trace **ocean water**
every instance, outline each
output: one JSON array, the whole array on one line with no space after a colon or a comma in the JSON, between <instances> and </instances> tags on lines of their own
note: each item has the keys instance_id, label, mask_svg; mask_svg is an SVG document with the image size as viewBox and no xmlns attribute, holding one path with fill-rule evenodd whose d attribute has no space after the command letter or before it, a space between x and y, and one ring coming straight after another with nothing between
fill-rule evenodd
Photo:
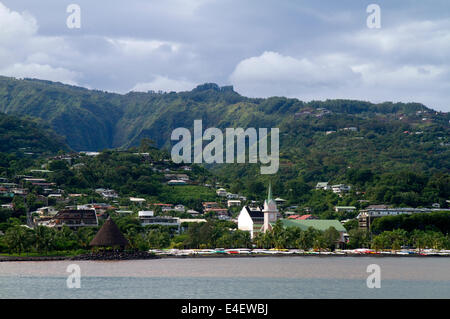
<instances>
[{"instance_id":1,"label":"ocean water","mask_svg":"<svg viewBox=\"0 0 450 319\"><path fill-rule=\"evenodd\" d=\"M0 298L152 298L186 298L190 299L203 298L222 298L226 299L245 298L292 298L296 299L313 298L388 298L450 298L450 258L336 257L309 257L228 258L194 258L107 262L84 261L80 262L59 261L51 262L0 262ZM367 266L372 264L380 265L381 274L381 288L368 288L366 282L368 275ZM72 263L78 264L81 270L80 289L67 288L66 281L70 273L65 270Z\"/></svg>"}]
</instances>

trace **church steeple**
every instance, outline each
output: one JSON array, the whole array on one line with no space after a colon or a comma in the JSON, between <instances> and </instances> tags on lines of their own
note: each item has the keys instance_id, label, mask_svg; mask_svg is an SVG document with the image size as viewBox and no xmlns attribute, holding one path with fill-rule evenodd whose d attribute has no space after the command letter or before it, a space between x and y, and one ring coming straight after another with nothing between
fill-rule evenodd
<instances>
[{"instance_id":1,"label":"church steeple","mask_svg":"<svg viewBox=\"0 0 450 319\"><path fill-rule=\"evenodd\" d=\"M268 192L268 196L264 203L263 214L264 212L264 219L263 232L265 232L269 229L271 229L271 225L269 224L276 222L277 218L278 210L276 204L276 203L272 198L272 193L271 182L269 182Z\"/></svg>"},{"instance_id":2,"label":"church steeple","mask_svg":"<svg viewBox=\"0 0 450 319\"><path fill-rule=\"evenodd\" d=\"M270 202L268 201L272 200L272 195L271 182L269 181L268 196L267 201Z\"/></svg>"}]
</instances>

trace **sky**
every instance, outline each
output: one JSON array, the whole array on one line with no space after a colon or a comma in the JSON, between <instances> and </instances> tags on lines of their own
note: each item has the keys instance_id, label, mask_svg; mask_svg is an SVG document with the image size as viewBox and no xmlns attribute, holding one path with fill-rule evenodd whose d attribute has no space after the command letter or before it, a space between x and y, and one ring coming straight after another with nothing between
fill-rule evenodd
<instances>
[{"instance_id":1,"label":"sky","mask_svg":"<svg viewBox=\"0 0 450 319\"><path fill-rule=\"evenodd\" d=\"M185 91L205 82L213 82L221 85L233 85L236 91L245 96L256 97L280 96L295 97L305 101L343 98L379 102L419 102L439 111L450 112L450 2L446 0L327 1L301 0L222 0L125 0L94 1L90 0L0 0L0 75L45 79L90 88L122 93L132 91ZM367 12L368 4L377 4L380 9L380 28L368 28L367 19L373 12ZM80 8L80 28L69 28L67 6L77 4Z\"/></svg>"}]
</instances>

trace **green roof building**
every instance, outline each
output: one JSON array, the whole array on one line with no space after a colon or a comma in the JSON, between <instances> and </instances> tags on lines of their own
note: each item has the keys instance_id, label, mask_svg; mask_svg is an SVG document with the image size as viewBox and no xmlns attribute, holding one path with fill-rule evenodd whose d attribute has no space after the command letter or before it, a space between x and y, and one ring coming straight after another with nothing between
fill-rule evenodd
<instances>
[{"instance_id":1,"label":"green roof building","mask_svg":"<svg viewBox=\"0 0 450 319\"><path fill-rule=\"evenodd\" d=\"M321 231L325 231L331 227L333 227L339 232L340 236L337 244L339 247L343 247L344 243L347 242L347 237L346 233L347 231L341 223L337 220L317 220L313 219L305 220L281 219L280 221L285 228L290 227L297 227L304 231L308 230L311 227L317 230Z\"/></svg>"},{"instance_id":2,"label":"green roof building","mask_svg":"<svg viewBox=\"0 0 450 319\"><path fill-rule=\"evenodd\" d=\"M346 230L342 224L337 220L313 220L315 219L307 220L300 220L286 219L282 219L281 221L284 227L298 227L302 230L306 230L310 227L312 227L317 230L324 231L331 227L334 227L337 231L341 233L345 233L347 231Z\"/></svg>"}]
</instances>

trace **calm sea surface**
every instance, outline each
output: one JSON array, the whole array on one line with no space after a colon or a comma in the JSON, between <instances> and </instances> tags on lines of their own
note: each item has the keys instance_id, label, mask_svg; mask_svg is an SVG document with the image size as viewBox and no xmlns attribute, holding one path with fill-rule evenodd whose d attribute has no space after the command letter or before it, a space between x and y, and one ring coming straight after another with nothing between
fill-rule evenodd
<instances>
[{"instance_id":1,"label":"calm sea surface","mask_svg":"<svg viewBox=\"0 0 450 319\"><path fill-rule=\"evenodd\" d=\"M0 262L0 298L192 298L450 298L450 258L351 257L323 257L310 256L306 257L212 258L195 258L122 261L109 262L87 261L10 262ZM66 281L69 274L66 270L69 264L79 264L81 271L81 289L67 289ZM381 288L367 289L366 280L369 275L366 271L369 264L378 264L381 270Z\"/></svg>"}]
</instances>

